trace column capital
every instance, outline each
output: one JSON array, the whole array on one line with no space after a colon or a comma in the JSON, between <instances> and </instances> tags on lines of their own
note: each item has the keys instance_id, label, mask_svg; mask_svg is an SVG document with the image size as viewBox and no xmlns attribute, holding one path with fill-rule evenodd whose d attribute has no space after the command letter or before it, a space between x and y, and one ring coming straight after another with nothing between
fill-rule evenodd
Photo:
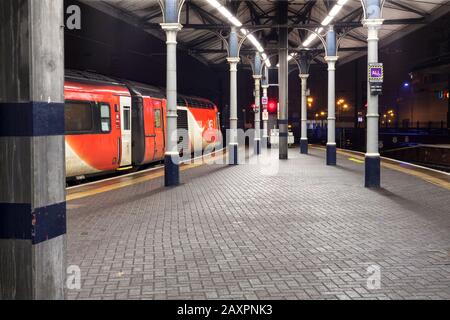
<instances>
[{"instance_id":1,"label":"column capital","mask_svg":"<svg viewBox=\"0 0 450 320\"><path fill-rule=\"evenodd\" d=\"M334 62L336 62L337 61L339 57L337 56L325 56L325 58L324 58L327 63Z\"/></svg>"},{"instance_id":2,"label":"column capital","mask_svg":"<svg viewBox=\"0 0 450 320\"><path fill-rule=\"evenodd\" d=\"M384 21L384 19L363 19L362 22L365 27L373 27L380 28Z\"/></svg>"},{"instance_id":3,"label":"column capital","mask_svg":"<svg viewBox=\"0 0 450 320\"><path fill-rule=\"evenodd\" d=\"M262 76L260 75L253 75L253 79L258 80L262 79Z\"/></svg>"},{"instance_id":4,"label":"column capital","mask_svg":"<svg viewBox=\"0 0 450 320\"><path fill-rule=\"evenodd\" d=\"M268 89L269 87L270 86L265 84L261 86L263 89Z\"/></svg>"},{"instance_id":5,"label":"column capital","mask_svg":"<svg viewBox=\"0 0 450 320\"><path fill-rule=\"evenodd\" d=\"M183 27L180 23L160 23L161 28L165 31L176 31L176 32L180 31Z\"/></svg>"},{"instance_id":6,"label":"column capital","mask_svg":"<svg viewBox=\"0 0 450 320\"><path fill-rule=\"evenodd\" d=\"M299 74L299 78L304 79L308 79L309 78L309 74Z\"/></svg>"},{"instance_id":7,"label":"column capital","mask_svg":"<svg viewBox=\"0 0 450 320\"><path fill-rule=\"evenodd\" d=\"M240 58L238 57L227 57L227 60L229 64L234 64L232 63L236 64L240 62Z\"/></svg>"},{"instance_id":8,"label":"column capital","mask_svg":"<svg viewBox=\"0 0 450 320\"><path fill-rule=\"evenodd\" d=\"M177 43L177 33L182 29L182 25L178 23L162 23L160 24L162 28L166 33L166 43L167 45L171 44L176 45Z\"/></svg>"}]
</instances>

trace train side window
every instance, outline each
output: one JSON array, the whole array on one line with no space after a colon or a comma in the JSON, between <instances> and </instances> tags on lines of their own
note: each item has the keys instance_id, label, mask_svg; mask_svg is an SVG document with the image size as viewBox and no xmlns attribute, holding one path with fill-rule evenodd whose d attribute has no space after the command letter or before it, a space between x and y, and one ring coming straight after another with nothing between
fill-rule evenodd
<instances>
[{"instance_id":1,"label":"train side window","mask_svg":"<svg viewBox=\"0 0 450 320\"><path fill-rule=\"evenodd\" d=\"M66 134L88 133L93 132L94 128L93 117L93 105L91 102L75 101L65 101L65 128Z\"/></svg>"},{"instance_id":2,"label":"train side window","mask_svg":"<svg viewBox=\"0 0 450 320\"><path fill-rule=\"evenodd\" d=\"M131 125L130 108L129 106L125 106L124 108L123 106L123 110L124 122L123 128L126 132L127 131L131 130Z\"/></svg>"},{"instance_id":3,"label":"train side window","mask_svg":"<svg viewBox=\"0 0 450 320\"><path fill-rule=\"evenodd\" d=\"M159 109L155 109L154 112L154 118L155 128L161 128L161 110Z\"/></svg>"},{"instance_id":4,"label":"train side window","mask_svg":"<svg viewBox=\"0 0 450 320\"><path fill-rule=\"evenodd\" d=\"M102 133L107 133L111 131L111 118L110 105L106 103L100 103L100 113L101 125L100 129Z\"/></svg>"}]
</instances>

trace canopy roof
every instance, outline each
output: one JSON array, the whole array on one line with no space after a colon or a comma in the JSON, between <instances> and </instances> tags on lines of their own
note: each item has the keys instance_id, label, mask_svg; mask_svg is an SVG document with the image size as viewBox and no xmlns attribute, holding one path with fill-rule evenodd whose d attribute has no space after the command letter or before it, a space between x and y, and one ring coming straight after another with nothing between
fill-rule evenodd
<instances>
[{"instance_id":1,"label":"canopy roof","mask_svg":"<svg viewBox=\"0 0 450 320\"><path fill-rule=\"evenodd\" d=\"M223 63L227 55L226 47L217 33L226 36L230 29L230 23L205 0L186 0L181 12L180 21L185 28L179 33L178 40L181 48L189 51L194 56L205 63L210 64ZM444 0L386 0L383 11L384 23L379 34L381 48L386 45L429 23L450 11L450 1ZM218 0L243 23L243 27L250 31L259 30L255 35L269 55L277 52L279 17L278 12L281 1L267 0L248 1L228 0ZM157 0L81 0L85 3L137 26L163 39L164 35L159 24L163 19L160 7ZM348 62L365 54L367 33L361 22L363 18L363 10L360 0L348 0L332 23L338 34L340 47L339 51L340 63ZM335 0L290 0L288 5L289 46L292 52L304 50L303 43L309 35L308 31L299 28L314 30L319 27L321 23L336 2ZM323 45L317 38L308 48L316 53L316 62L323 61ZM255 49L250 42L246 41L240 53L253 53Z\"/></svg>"}]
</instances>

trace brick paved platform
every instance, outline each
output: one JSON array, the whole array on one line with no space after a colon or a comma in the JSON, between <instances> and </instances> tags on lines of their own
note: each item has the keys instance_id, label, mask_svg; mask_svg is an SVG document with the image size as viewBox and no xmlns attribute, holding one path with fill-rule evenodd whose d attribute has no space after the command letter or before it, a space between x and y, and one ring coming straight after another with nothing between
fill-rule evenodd
<instances>
[{"instance_id":1,"label":"brick paved platform","mask_svg":"<svg viewBox=\"0 0 450 320\"><path fill-rule=\"evenodd\" d=\"M68 202L68 264L80 265L82 272L82 290L69 292L68 299L441 299L450 299L450 191L401 172L384 168L382 173L384 189L376 191L363 188L363 164L348 160L348 156L338 155L338 167L325 167L324 151L315 149L308 156L300 155L297 149L290 149L290 161L274 161L275 166L259 165L246 165L231 167L218 165L197 167L183 172L183 186L165 190L162 178L94 196ZM381 288L370 290L367 286L367 267L379 266L381 274Z\"/></svg>"}]
</instances>

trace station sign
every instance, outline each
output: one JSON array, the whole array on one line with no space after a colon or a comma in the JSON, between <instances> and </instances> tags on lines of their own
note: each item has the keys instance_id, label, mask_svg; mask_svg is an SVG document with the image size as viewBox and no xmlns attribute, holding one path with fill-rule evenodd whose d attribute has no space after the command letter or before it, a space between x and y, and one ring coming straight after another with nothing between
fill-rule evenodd
<instances>
[{"instance_id":1,"label":"station sign","mask_svg":"<svg viewBox=\"0 0 450 320\"><path fill-rule=\"evenodd\" d=\"M384 68L383 63L370 63L368 66L368 78L370 86L370 89L371 95L381 95L382 93L382 86L384 79Z\"/></svg>"},{"instance_id":2,"label":"station sign","mask_svg":"<svg viewBox=\"0 0 450 320\"><path fill-rule=\"evenodd\" d=\"M374 83L372 82L378 83L382 83L384 79L384 70L383 63L370 63L369 66L369 82Z\"/></svg>"},{"instance_id":3,"label":"station sign","mask_svg":"<svg viewBox=\"0 0 450 320\"><path fill-rule=\"evenodd\" d=\"M262 104L264 105L268 105L268 98L266 97L262 97Z\"/></svg>"},{"instance_id":4,"label":"station sign","mask_svg":"<svg viewBox=\"0 0 450 320\"><path fill-rule=\"evenodd\" d=\"M262 114L262 120L264 121L268 121L269 119L269 112L267 111L263 111Z\"/></svg>"}]
</instances>

